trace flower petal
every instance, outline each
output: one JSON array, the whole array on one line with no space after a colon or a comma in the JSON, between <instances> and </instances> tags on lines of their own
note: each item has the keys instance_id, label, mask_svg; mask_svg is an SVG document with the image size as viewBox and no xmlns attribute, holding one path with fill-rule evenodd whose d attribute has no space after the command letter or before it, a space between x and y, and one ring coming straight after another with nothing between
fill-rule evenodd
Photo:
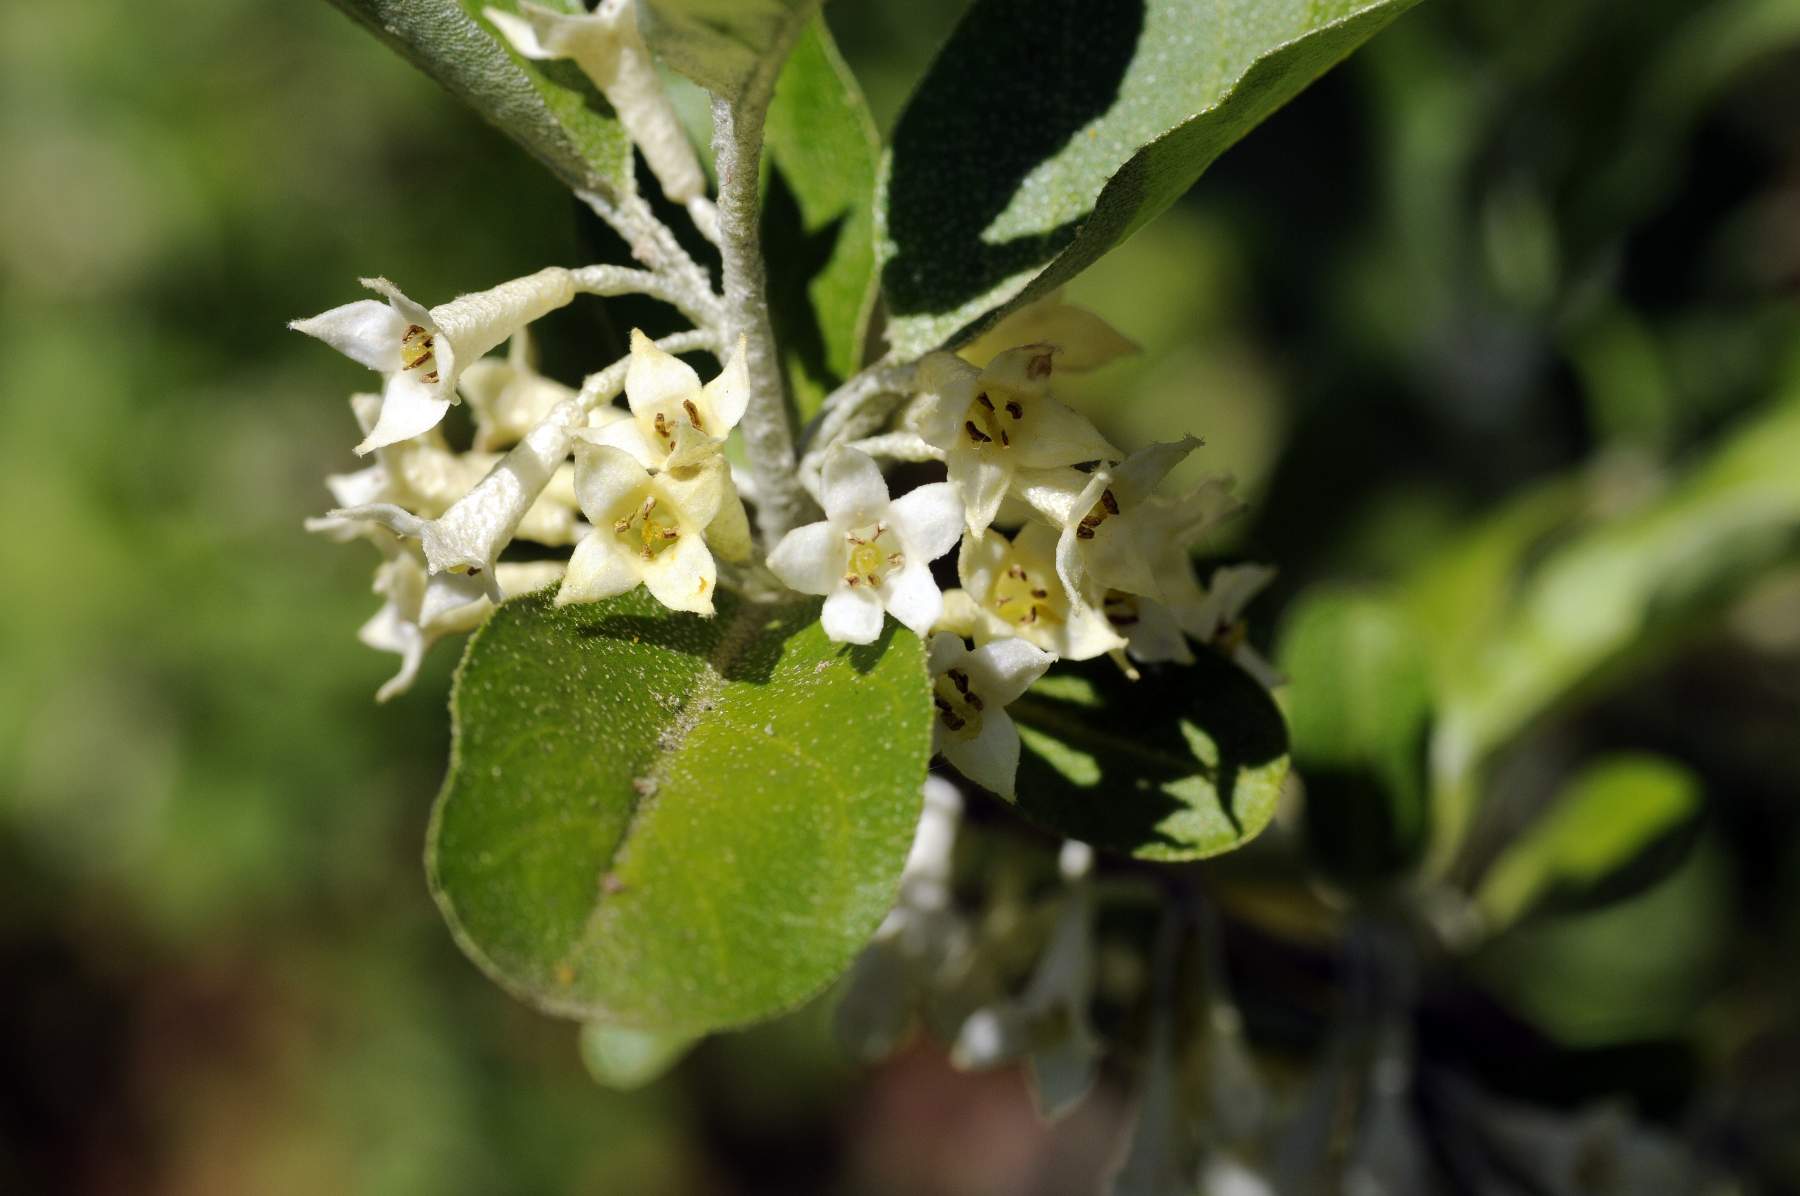
<instances>
[{"instance_id":1,"label":"flower petal","mask_svg":"<svg viewBox=\"0 0 1800 1196\"><path fill-rule=\"evenodd\" d=\"M578 439L594 445L606 446L625 452L647 470L660 467L665 461L667 455L647 437L636 420L628 417L598 426L591 426L578 433Z\"/></svg>"},{"instance_id":2,"label":"flower petal","mask_svg":"<svg viewBox=\"0 0 1800 1196\"><path fill-rule=\"evenodd\" d=\"M745 338L740 336L736 349L719 374L703 388L703 397L714 418L709 424L709 432L720 439L739 423L747 407L750 390L746 361L747 345Z\"/></svg>"},{"instance_id":3,"label":"flower petal","mask_svg":"<svg viewBox=\"0 0 1800 1196\"><path fill-rule=\"evenodd\" d=\"M943 745L943 756L966 777L1001 797L1013 797L1020 750L1020 740L1012 719L999 709L991 708L983 713L981 731L970 739L949 739Z\"/></svg>"},{"instance_id":4,"label":"flower petal","mask_svg":"<svg viewBox=\"0 0 1800 1196\"><path fill-rule=\"evenodd\" d=\"M998 533L973 533L964 537L958 556L958 575L965 589L978 601L984 600L991 591L1005 563L1005 559L1011 545L1005 536Z\"/></svg>"},{"instance_id":5,"label":"flower petal","mask_svg":"<svg viewBox=\"0 0 1800 1196\"><path fill-rule=\"evenodd\" d=\"M1176 662L1190 665L1194 660L1193 652L1172 611L1160 601L1140 597L1136 602L1136 622L1127 628L1128 652L1131 658L1143 663Z\"/></svg>"},{"instance_id":6,"label":"flower petal","mask_svg":"<svg viewBox=\"0 0 1800 1196\"><path fill-rule=\"evenodd\" d=\"M947 463L951 483L957 487L965 507L965 522L969 530L978 534L985 531L992 523L1007 492L1012 475L1010 470L959 443L948 450Z\"/></svg>"},{"instance_id":7,"label":"flower petal","mask_svg":"<svg viewBox=\"0 0 1800 1196\"><path fill-rule=\"evenodd\" d=\"M653 597L669 609L711 616L714 612L713 594L716 587L716 567L713 556L700 536L685 534L643 568L643 581Z\"/></svg>"},{"instance_id":8,"label":"flower petal","mask_svg":"<svg viewBox=\"0 0 1800 1196\"><path fill-rule=\"evenodd\" d=\"M929 639L927 669L934 677L941 674L965 659L970 653L961 636L948 631L938 631Z\"/></svg>"},{"instance_id":9,"label":"flower petal","mask_svg":"<svg viewBox=\"0 0 1800 1196\"><path fill-rule=\"evenodd\" d=\"M313 317L290 322L290 328L321 340L344 355L373 370L384 373L397 372L401 367L401 341L407 322L392 306L377 300L363 299L337 307Z\"/></svg>"},{"instance_id":10,"label":"flower petal","mask_svg":"<svg viewBox=\"0 0 1800 1196\"><path fill-rule=\"evenodd\" d=\"M728 468L722 471L721 497L717 513L705 529L705 540L716 555L728 561L739 563L749 560L754 547L745 507L739 495Z\"/></svg>"},{"instance_id":11,"label":"flower petal","mask_svg":"<svg viewBox=\"0 0 1800 1196\"><path fill-rule=\"evenodd\" d=\"M1030 414L1032 429L1031 435L1019 437L1015 443L1020 465L1036 468L1048 468L1094 460L1117 460L1124 455L1100 434L1090 420L1058 401L1047 397L1037 401Z\"/></svg>"},{"instance_id":12,"label":"flower petal","mask_svg":"<svg viewBox=\"0 0 1800 1196\"><path fill-rule=\"evenodd\" d=\"M945 481L918 486L890 504L888 517L893 523L909 558L924 561L934 560L948 552L963 534L964 524L962 503L953 486Z\"/></svg>"},{"instance_id":13,"label":"flower petal","mask_svg":"<svg viewBox=\"0 0 1800 1196\"><path fill-rule=\"evenodd\" d=\"M980 385L996 387L1029 396L1042 396L1047 393L1054 359L1057 352L1056 346L1041 343L1015 347L999 354L981 372Z\"/></svg>"},{"instance_id":14,"label":"flower petal","mask_svg":"<svg viewBox=\"0 0 1800 1196\"><path fill-rule=\"evenodd\" d=\"M821 622L829 639L835 642L858 644L872 643L879 636L883 620L883 608L879 598L871 589L862 587L855 588L840 584L826 599L821 614Z\"/></svg>"},{"instance_id":15,"label":"flower petal","mask_svg":"<svg viewBox=\"0 0 1800 1196\"><path fill-rule=\"evenodd\" d=\"M1111 470L1111 485L1117 501L1126 506L1133 506L1149 496L1167 474L1202 443L1197 437L1188 436L1177 442L1156 442L1134 452Z\"/></svg>"},{"instance_id":16,"label":"flower petal","mask_svg":"<svg viewBox=\"0 0 1800 1196\"><path fill-rule=\"evenodd\" d=\"M633 413L648 413L661 403L679 403L684 399L693 399L701 389L700 379L692 368L660 348L639 329L632 329L630 356L625 385L628 403Z\"/></svg>"},{"instance_id":17,"label":"flower petal","mask_svg":"<svg viewBox=\"0 0 1800 1196\"><path fill-rule=\"evenodd\" d=\"M440 398L437 391L403 374L390 375L385 389L380 415L374 428L354 450L359 456L419 436L438 425L451 404L449 398Z\"/></svg>"},{"instance_id":18,"label":"flower petal","mask_svg":"<svg viewBox=\"0 0 1800 1196\"><path fill-rule=\"evenodd\" d=\"M848 547L842 531L828 521L821 521L790 530L768 555L767 566L784 584L801 593L827 596L840 586L847 566Z\"/></svg>"},{"instance_id":19,"label":"flower petal","mask_svg":"<svg viewBox=\"0 0 1800 1196\"><path fill-rule=\"evenodd\" d=\"M969 654L968 667L971 685L985 698L991 707L1003 707L1014 701L1054 663L1056 657L1021 639L1008 638L993 641Z\"/></svg>"},{"instance_id":20,"label":"flower petal","mask_svg":"<svg viewBox=\"0 0 1800 1196\"><path fill-rule=\"evenodd\" d=\"M943 598L928 566L919 561L911 561L881 587L886 608L897 620L918 635L927 635L943 610Z\"/></svg>"},{"instance_id":21,"label":"flower petal","mask_svg":"<svg viewBox=\"0 0 1800 1196\"><path fill-rule=\"evenodd\" d=\"M821 477L821 499L829 521L847 531L865 526L885 517L889 503L889 491L878 466L867 454L839 446L828 454L823 465Z\"/></svg>"},{"instance_id":22,"label":"flower petal","mask_svg":"<svg viewBox=\"0 0 1800 1196\"><path fill-rule=\"evenodd\" d=\"M630 591L641 581L641 562L600 529L594 529L575 548L568 563L567 571L553 602L558 606L602 600Z\"/></svg>"},{"instance_id":23,"label":"flower petal","mask_svg":"<svg viewBox=\"0 0 1800 1196\"><path fill-rule=\"evenodd\" d=\"M591 522L602 527L616 518L615 511L650 485L650 476L644 467L626 453L617 448L576 440L575 490L581 509Z\"/></svg>"}]
</instances>

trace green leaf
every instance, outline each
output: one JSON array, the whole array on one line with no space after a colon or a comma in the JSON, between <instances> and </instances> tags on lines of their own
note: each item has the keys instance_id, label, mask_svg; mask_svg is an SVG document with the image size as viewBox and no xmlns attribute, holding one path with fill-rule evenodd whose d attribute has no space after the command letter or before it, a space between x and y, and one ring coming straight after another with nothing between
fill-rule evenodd
<instances>
[{"instance_id":1,"label":"green leaf","mask_svg":"<svg viewBox=\"0 0 1800 1196\"><path fill-rule=\"evenodd\" d=\"M880 138L854 77L840 55L822 19L815 18L806 28L782 70L767 117L765 137L772 169L762 217L762 236L768 262L771 314L792 393L802 417L812 415L827 392L859 367L876 288L873 234L873 209Z\"/></svg>"},{"instance_id":2,"label":"green leaf","mask_svg":"<svg viewBox=\"0 0 1800 1196\"><path fill-rule=\"evenodd\" d=\"M619 1090L630 1090L642 1087L658 1079L683 1058L699 1039L692 1034L645 1031L598 1022L590 1022L582 1026L579 1039L580 1054L584 1064L595 1081L606 1087Z\"/></svg>"},{"instance_id":3,"label":"green leaf","mask_svg":"<svg viewBox=\"0 0 1800 1196\"><path fill-rule=\"evenodd\" d=\"M383 40L543 162L569 187L590 190L622 189L631 185L632 148L611 108L576 65L566 61L531 62L514 53L478 14L486 6L516 11L516 0L332 0L338 7L373 30ZM579 0L546 0L551 6L580 11Z\"/></svg>"},{"instance_id":4,"label":"green leaf","mask_svg":"<svg viewBox=\"0 0 1800 1196\"><path fill-rule=\"evenodd\" d=\"M1548 906L1567 909L1620 899L1640 890L1679 860L1692 841L1703 803L1700 782L1691 772L1663 758L1646 755L1622 755L1591 765L1570 782L1551 807L1510 844L1485 875L1475 896L1491 930L1503 929L1531 911Z\"/></svg>"},{"instance_id":5,"label":"green leaf","mask_svg":"<svg viewBox=\"0 0 1800 1196\"><path fill-rule=\"evenodd\" d=\"M1234 850L1253 839L1269 823L1288 766L1286 729L1272 699L1255 681L1217 653L1202 650L1195 665L1146 669L1142 680L1131 682L1110 659L1058 665L1009 708L1023 741L1017 786L1019 810L1054 831L1110 851L1161 861L1191 860Z\"/></svg>"},{"instance_id":6,"label":"green leaf","mask_svg":"<svg viewBox=\"0 0 1800 1196\"><path fill-rule=\"evenodd\" d=\"M789 46L802 24L818 9L821 0L637 0L645 40L670 66L707 90L730 99L756 95L771 83Z\"/></svg>"},{"instance_id":7,"label":"green leaf","mask_svg":"<svg viewBox=\"0 0 1800 1196\"><path fill-rule=\"evenodd\" d=\"M937 58L900 119L885 166L880 249L891 342L902 353L918 353L967 336L990 311L1039 297L1085 268L1179 198L1221 152L1410 6L1415 0L977 0Z\"/></svg>"},{"instance_id":8,"label":"green leaf","mask_svg":"<svg viewBox=\"0 0 1800 1196\"><path fill-rule=\"evenodd\" d=\"M715 619L668 613L640 590L607 602L556 609L543 594L507 602L470 641L451 702L455 737L450 772L434 813L427 853L432 889L461 946L500 984L548 1012L662 1033L694 1034L764 1018L804 1000L846 968L892 903L917 816L930 743L928 685L920 642L892 624L875 645L852 649L829 642L817 622L817 601L763 604L720 590Z\"/></svg>"},{"instance_id":9,"label":"green leaf","mask_svg":"<svg viewBox=\"0 0 1800 1196\"><path fill-rule=\"evenodd\" d=\"M1281 638L1279 665L1290 681L1284 696L1296 764L1305 782L1308 832L1316 853L1339 873L1366 878L1387 872L1408 862L1422 845L1426 824L1426 764L1432 705L1430 672L1417 635L1395 603L1374 593L1320 588L1307 594L1291 613Z\"/></svg>"}]
</instances>

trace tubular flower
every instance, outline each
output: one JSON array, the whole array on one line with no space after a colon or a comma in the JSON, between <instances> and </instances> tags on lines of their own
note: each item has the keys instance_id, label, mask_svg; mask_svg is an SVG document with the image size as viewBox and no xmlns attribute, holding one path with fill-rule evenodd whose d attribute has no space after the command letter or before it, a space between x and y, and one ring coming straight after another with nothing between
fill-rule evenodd
<instances>
[{"instance_id":1,"label":"tubular flower","mask_svg":"<svg viewBox=\"0 0 1800 1196\"><path fill-rule=\"evenodd\" d=\"M458 383L459 393L468 404L476 426L472 446L476 452L501 451L516 443L560 402L576 398L576 390L537 372L537 354L528 328L520 328L509 340L505 357L485 357L462 369ZM611 406L601 406L590 415L590 426L625 418L624 413Z\"/></svg>"},{"instance_id":2,"label":"tubular flower","mask_svg":"<svg viewBox=\"0 0 1800 1196\"><path fill-rule=\"evenodd\" d=\"M519 55L536 60L563 58L572 59L604 95L668 198L688 206L706 197L706 180L690 142L667 97L637 25L633 0L603 0L592 13L570 14L521 0L516 14L488 6L483 13Z\"/></svg>"},{"instance_id":3,"label":"tubular flower","mask_svg":"<svg viewBox=\"0 0 1800 1196\"><path fill-rule=\"evenodd\" d=\"M576 443L575 489L583 511L594 527L576 546L555 604L597 601L627 592L642 583L664 607L709 616L713 614L717 567L704 535L718 512L729 477L723 458L678 473L666 472L653 475L629 455L616 448L591 442L592 430Z\"/></svg>"},{"instance_id":4,"label":"tubular flower","mask_svg":"<svg viewBox=\"0 0 1800 1196\"><path fill-rule=\"evenodd\" d=\"M923 485L892 502L878 466L864 453L840 447L827 456L822 469L821 496L827 519L789 531L769 554L768 567L787 585L802 593L826 595L821 621L828 637L836 642L872 643L880 633L884 610L917 634L926 635L942 611L943 600L928 563L949 551L962 531L962 508L954 490L947 482Z\"/></svg>"},{"instance_id":5,"label":"tubular flower","mask_svg":"<svg viewBox=\"0 0 1800 1196\"><path fill-rule=\"evenodd\" d=\"M933 726L933 749L971 780L1003 797L1013 797L1020 747L1018 731L1004 709L1044 673L1056 658L1019 638L998 639L971 652L959 635L941 631L931 637L928 666L933 676L935 719Z\"/></svg>"},{"instance_id":6,"label":"tubular flower","mask_svg":"<svg viewBox=\"0 0 1800 1196\"><path fill-rule=\"evenodd\" d=\"M472 630L492 608L489 596L475 580L465 575L446 574L430 575L414 550L400 548L389 541L390 558L378 567L373 590L385 600L383 607L358 630L358 639L371 648L400 655L401 669L377 691L376 700L383 702L409 689L430 646L442 637ZM552 582L564 571L561 562L506 563L497 567L501 586L510 592L527 592Z\"/></svg>"},{"instance_id":7,"label":"tubular flower","mask_svg":"<svg viewBox=\"0 0 1800 1196\"><path fill-rule=\"evenodd\" d=\"M1118 358L1138 352L1140 347L1092 311L1063 301L1063 288L1058 288L1008 314L986 332L957 351L959 356L978 367L985 366L1009 347L1028 344L1049 344L1059 349L1056 365L1061 372L1080 373L1095 369Z\"/></svg>"},{"instance_id":8,"label":"tubular flower","mask_svg":"<svg viewBox=\"0 0 1800 1196\"><path fill-rule=\"evenodd\" d=\"M1055 558L1057 530L1040 523L1029 523L1010 540L998 532L964 536L958 562L963 598L946 601L944 624L982 643L1016 635L1066 660L1086 660L1126 646L1126 641L1109 626L1100 611L1069 591L1057 573Z\"/></svg>"},{"instance_id":9,"label":"tubular flower","mask_svg":"<svg viewBox=\"0 0 1800 1196\"><path fill-rule=\"evenodd\" d=\"M694 369L660 348L639 330L633 329L625 389L631 417L599 428L593 442L624 450L646 469L667 470L687 467L719 453L725 437L740 422L749 401L749 384L742 338L721 373L703 387Z\"/></svg>"},{"instance_id":10,"label":"tubular flower","mask_svg":"<svg viewBox=\"0 0 1800 1196\"><path fill-rule=\"evenodd\" d=\"M436 426L455 399L458 373L534 319L568 303L575 293L569 270L551 267L482 292L466 295L428 310L409 299L385 278L363 278L362 283L387 301L359 300L290 324L292 328L322 340L354 360L382 374L385 380L381 410L375 426L355 450L359 455L416 436Z\"/></svg>"},{"instance_id":11,"label":"tubular flower","mask_svg":"<svg viewBox=\"0 0 1800 1196\"><path fill-rule=\"evenodd\" d=\"M932 353L919 363L919 380L925 398L917 410L917 430L926 442L943 451L950 479L963 498L969 530L980 534L988 528L1019 469L1051 469L1099 459L1117 460L1121 455L1085 418L1048 395L1055 347L1040 344L1007 350L980 371L950 353Z\"/></svg>"}]
</instances>

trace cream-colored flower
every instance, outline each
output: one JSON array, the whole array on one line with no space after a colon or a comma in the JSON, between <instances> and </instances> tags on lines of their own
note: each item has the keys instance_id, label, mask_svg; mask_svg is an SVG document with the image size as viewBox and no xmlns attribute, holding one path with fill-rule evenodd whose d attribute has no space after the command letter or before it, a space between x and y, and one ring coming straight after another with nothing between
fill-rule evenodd
<instances>
[{"instance_id":1,"label":"cream-colored flower","mask_svg":"<svg viewBox=\"0 0 1800 1196\"><path fill-rule=\"evenodd\" d=\"M926 635L942 610L942 597L928 564L951 549L963 531L962 507L951 485L942 482L923 485L890 502L888 487L874 461L862 452L840 446L827 455L821 474L821 497L827 519L789 531L769 554L768 565L778 578L798 592L826 596L820 621L833 642L871 643L880 635L884 610L917 634Z\"/></svg>"},{"instance_id":2,"label":"cream-colored flower","mask_svg":"<svg viewBox=\"0 0 1800 1196\"><path fill-rule=\"evenodd\" d=\"M458 373L531 321L571 301L576 289L568 270L553 266L482 292L465 295L428 310L411 300L384 278L364 278L363 285L383 296L386 302L362 299L293 323L289 327L318 338L384 377L383 402L375 427L356 448L358 455L419 435L437 425L455 399Z\"/></svg>"},{"instance_id":3,"label":"cream-colored flower","mask_svg":"<svg viewBox=\"0 0 1800 1196\"><path fill-rule=\"evenodd\" d=\"M1056 363L1058 369L1071 374L1095 369L1120 357L1138 352L1140 348L1096 313L1064 301L1061 287L1005 316L984 333L958 350L958 356L980 368L1014 345L1051 344L1060 350Z\"/></svg>"},{"instance_id":4,"label":"cream-colored flower","mask_svg":"<svg viewBox=\"0 0 1800 1196\"><path fill-rule=\"evenodd\" d=\"M705 539L707 527L714 522L730 478L722 458L678 472L650 473L626 452L584 438L576 444L575 488L582 509L594 527L576 546L556 604L597 601L627 592L641 583L667 608L707 615L713 614L717 567Z\"/></svg>"},{"instance_id":5,"label":"cream-colored flower","mask_svg":"<svg viewBox=\"0 0 1800 1196\"><path fill-rule=\"evenodd\" d=\"M577 391L538 372L535 346L528 327L519 329L509 340L505 357L487 356L463 369L457 386L476 424L472 447L476 452L497 452L512 446L542 420L557 403L576 398ZM627 417L623 410L604 404L589 414L589 426L597 426Z\"/></svg>"},{"instance_id":6,"label":"cream-colored flower","mask_svg":"<svg viewBox=\"0 0 1800 1196\"><path fill-rule=\"evenodd\" d=\"M1276 570L1270 566L1252 563L1215 568L1206 588L1197 599L1188 594L1174 606L1174 613L1188 634L1221 650L1266 688L1272 689L1284 683L1286 679L1248 643L1247 625L1242 617L1245 607L1275 578Z\"/></svg>"},{"instance_id":7,"label":"cream-colored flower","mask_svg":"<svg viewBox=\"0 0 1800 1196\"><path fill-rule=\"evenodd\" d=\"M957 565L963 590L945 596L945 613L939 624L983 643L1016 635L1066 660L1086 660L1126 646L1126 639L1113 630L1099 610L1071 593L1057 574L1055 557L1057 530L1036 522L1028 524L1010 539L996 531L964 537Z\"/></svg>"},{"instance_id":8,"label":"cream-colored flower","mask_svg":"<svg viewBox=\"0 0 1800 1196\"><path fill-rule=\"evenodd\" d=\"M726 436L740 422L750 398L743 338L719 374L703 387L695 370L659 347L640 330L633 329L625 392L632 418L597 429L592 442L622 449L649 470L681 469L719 454Z\"/></svg>"},{"instance_id":9,"label":"cream-colored flower","mask_svg":"<svg viewBox=\"0 0 1800 1196\"><path fill-rule=\"evenodd\" d=\"M950 353L931 353L919 363L919 383L923 396L915 411L916 431L944 454L950 480L964 499L967 525L976 534L988 529L1016 473L1022 469L1053 469L1086 461L1116 459L1122 455L1083 417L1049 396L1049 382L1055 350L1051 345L1030 345L1006 351L980 371Z\"/></svg>"},{"instance_id":10,"label":"cream-colored flower","mask_svg":"<svg viewBox=\"0 0 1800 1196\"><path fill-rule=\"evenodd\" d=\"M959 635L938 631L930 640L928 666L933 678L935 720L933 726L933 748L965 776L1002 797L1013 797L1020 750L1018 730L1004 709L1044 673L1056 657L1015 636L996 640L971 651Z\"/></svg>"}]
</instances>

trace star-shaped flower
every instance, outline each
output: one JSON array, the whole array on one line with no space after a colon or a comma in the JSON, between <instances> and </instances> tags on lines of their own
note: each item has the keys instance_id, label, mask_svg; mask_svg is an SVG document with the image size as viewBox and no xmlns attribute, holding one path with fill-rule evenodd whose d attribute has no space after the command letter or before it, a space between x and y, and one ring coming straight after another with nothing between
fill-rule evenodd
<instances>
[{"instance_id":1,"label":"star-shaped flower","mask_svg":"<svg viewBox=\"0 0 1800 1196\"><path fill-rule=\"evenodd\" d=\"M969 528L978 533L989 527L1018 469L1052 469L1098 459L1116 459L1122 455L1085 418L1049 396L1049 384L1055 348L1039 344L1010 349L979 370L949 353L930 354L919 363L919 382L925 396L916 413L917 431L926 441L944 452L950 480L962 496Z\"/></svg>"},{"instance_id":2,"label":"star-shaped flower","mask_svg":"<svg viewBox=\"0 0 1800 1196\"><path fill-rule=\"evenodd\" d=\"M880 633L884 610L917 634L926 635L942 610L942 598L928 563L949 551L963 531L962 508L949 483L927 483L890 502L888 487L873 459L858 451L839 446L826 457L821 474L821 498L827 519L789 531L769 555L768 566L786 585L802 593L826 595L821 621L828 637L836 642L872 643Z\"/></svg>"},{"instance_id":3,"label":"star-shaped flower","mask_svg":"<svg viewBox=\"0 0 1800 1196\"><path fill-rule=\"evenodd\" d=\"M648 470L681 469L720 452L725 437L741 421L750 395L743 339L720 373L704 387L693 368L660 348L640 330L633 329L625 390L632 419L609 424L596 430L595 442L624 450Z\"/></svg>"},{"instance_id":4,"label":"star-shaped flower","mask_svg":"<svg viewBox=\"0 0 1800 1196\"><path fill-rule=\"evenodd\" d=\"M971 780L1004 797L1013 797L1020 747L1018 731L1005 709L1045 672L1055 657L1018 638L999 639L971 651L958 634L938 631L930 640L928 666L933 676L935 719L933 726L933 749Z\"/></svg>"},{"instance_id":5,"label":"star-shaped flower","mask_svg":"<svg viewBox=\"0 0 1800 1196\"><path fill-rule=\"evenodd\" d=\"M730 474L722 458L683 471L652 474L626 452L585 439L596 434L590 430L576 445L575 488L582 510L594 527L576 546L555 604L598 601L629 591L641 583L667 608L710 616L714 611L716 565L704 535L718 512Z\"/></svg>"},{"instance_id":6,"label":"star-shaped flower","mask_svg":"<svg viewBox=\"0 0 1800 1196\"><path fill-rule=\"evenodd\" d=\"M1111 628L1099 610L1068 590L1056 569L1057 530L1032 521L1010 539L996 531L964 537L958 565L964 599L946 603L945 621L981 644L1008 636L1019 636L1066 660L1086 660L1126 646L1126 640Z\"/></svg>"},{"instance_id":7,"label":"star-shaped flower","mask_svg":"<svg viewBox=\"0 0 1800 1196\"><path fill-rule=\"evenodd\" d=\"M1270 566L1252 563L1216 567L1206 588L1197 600L1190 596L1174 606L1174 613L1187 633L1225 652L1239 666L1266 688L1272 689L1284 683L1285 678L1250 645L1242 613L1252 599L1274 579L1277 570Z\"/></svg>"},{"instance_id":8,"label":"star-shaped flower","mask_svg":"<svg viewBox=\"0 0 1800 1196\"><path fill-rule=\"evenodd\" d=\"M455 399L458 373L531 321L569 302L576 292L568 270L553 266L488 290L463 296L429 310L414 302L384 278L365 278L361 282L386 300L359 300L289 325L324 342L385 377L383 401L377 424L356 450L359 455L418 435L436 426Z\"/></svg>"}]
</instances>

